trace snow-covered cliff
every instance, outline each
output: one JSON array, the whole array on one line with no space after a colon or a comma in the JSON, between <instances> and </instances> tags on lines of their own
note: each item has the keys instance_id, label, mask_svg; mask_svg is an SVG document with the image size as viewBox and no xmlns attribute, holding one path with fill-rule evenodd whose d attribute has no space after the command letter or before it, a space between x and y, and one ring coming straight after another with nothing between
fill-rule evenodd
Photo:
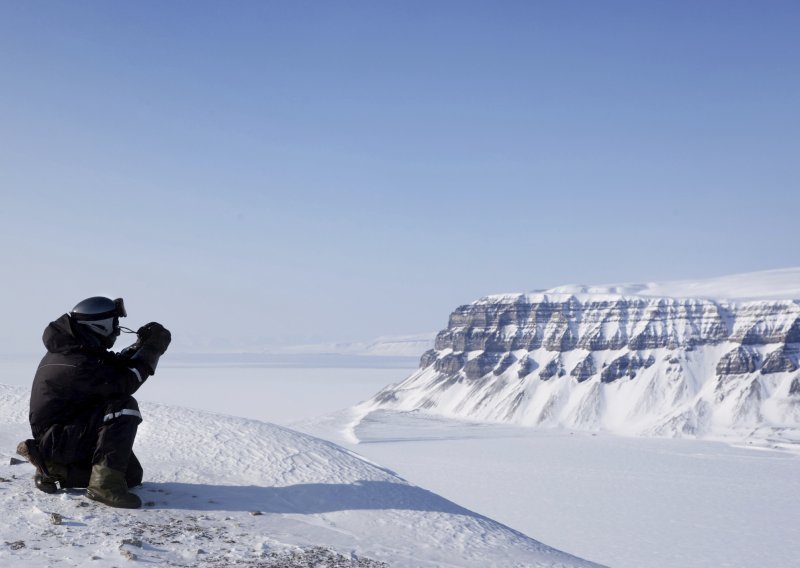
<instances>
[{"instance_id":1,"label":"snow-covered cliff","mask_svg":"<svg viewBox=\"0 0 800 568\"><path fill-rule=\"evenodd\" d=\"M783 436L791 439L800 428L800 304L800 268L730 277L713 281L600 287L569 286L536 293L489 296L453 311L447 328L438 334L434 348L423 355L419 370L399 385L390 386L362 405L362 409L422 410L458 417L546 427L558 426L632 434L705 436L710 435Z\"/></svg>"}]
</instances>

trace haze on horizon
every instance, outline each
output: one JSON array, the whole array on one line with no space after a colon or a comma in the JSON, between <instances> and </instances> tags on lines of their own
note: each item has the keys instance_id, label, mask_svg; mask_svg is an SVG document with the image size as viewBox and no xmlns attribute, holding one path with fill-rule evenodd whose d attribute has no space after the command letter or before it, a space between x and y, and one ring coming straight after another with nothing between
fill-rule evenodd
<instances>
[{"instance_id":1,"label":"haze on horizon","mask_svg":"<svg viewBox=\"0 0 800 568\"><path fill-rule=\"evenodd\" d=\"M353 340L442 329L452 308L488 294L544 289L562 285L683 280L798 266L800 42L796 29L800 5L787 1L632 2L453 1L421 2L92 2L0 4L0 189L0 262L4 266L2 352L39 352L43 326L89 295L124 296L131 327L159 319L179 338L201 338L210 345L271 345Z\"/></svg>"}]
</instances>

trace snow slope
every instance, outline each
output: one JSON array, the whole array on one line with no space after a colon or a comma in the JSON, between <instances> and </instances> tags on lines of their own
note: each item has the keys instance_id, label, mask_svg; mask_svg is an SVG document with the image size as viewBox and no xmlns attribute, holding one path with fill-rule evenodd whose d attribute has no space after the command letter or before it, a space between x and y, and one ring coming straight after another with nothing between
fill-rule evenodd
<instances>
[{"instance_id":1,"label":"snow slope","mask_svg":"<svg viewBox=\"0 0 800 568\"><path fill-rule=\"evenodd\" d=\"M146 483L136 490L146 504L140 511L114 510L88 501L78 489L51 496L35 490L31 481L32 469L29 464L7 465L17 442L27 436L27 389L0 385L0 447L5 456L0 471L0 509L9 521L0 526L0 566L114 566L126 558L151 562L160 566L415 566L582 567L597 566L541 544L522 534L401 479L396 475L332 443L264 422L154 404L141 404L145 417L134 449L145 467Z\"/></svg>"}]
</instances>

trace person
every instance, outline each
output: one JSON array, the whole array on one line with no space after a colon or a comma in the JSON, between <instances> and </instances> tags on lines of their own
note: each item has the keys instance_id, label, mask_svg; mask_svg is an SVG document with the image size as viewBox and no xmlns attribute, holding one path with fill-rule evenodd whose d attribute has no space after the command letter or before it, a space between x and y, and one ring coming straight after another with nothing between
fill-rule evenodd
<instances>
[{"instance_id":1,"label":"person","mask_svg":"<svg viewBox=\"0 0 800 568\"><path fill-rule=\"evenodd\" d=\"M59 488L86 487L86 497L113 507L136 508L141 506L140 498L128 490L142 483L143 470L133 451L135 436L142 419L137 402L132 396L155 371L160 357L164 354L171 340L171 333L156 321L138 328L136 342L118 353L110 350L122 330L133 332L119 325L119 318L127 316L123 300L97 296L80 301L72 310L49 324L42 335L47 350L35 374L31 391L29 419L33 438L20 443L16 451L29 459L36 468L34 479L37 488L47 493L55 493Z\"/></svg>"}]
</instances>

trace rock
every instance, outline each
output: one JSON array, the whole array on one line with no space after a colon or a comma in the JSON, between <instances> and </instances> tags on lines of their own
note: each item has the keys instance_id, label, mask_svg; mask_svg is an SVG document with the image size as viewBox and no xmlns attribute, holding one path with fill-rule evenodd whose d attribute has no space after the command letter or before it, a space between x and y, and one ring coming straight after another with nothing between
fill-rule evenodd
<instances>
[{"instance_id":1,"label":"rock","mask_svg":"<svg viewBox=\"0 0 800 568\"><path fill-rule=\"evenodd\" d=\"M507 353L500 361L499 363L492 372L496 377L502 374L517 361L516 357L511 353Z\"/></svg>"},{"instance_id":2,"label":"rock","mask_svg":"<svg viewBox=\"0 0 800 568\"><path fill-rule=\"evenodd\" d=\"M579 383L586 381L594 375L596 371L593 358L590 354L574 367L570 373L570 375L576 378Z\"/></svg>"},{"instance_id":3,"label":"rock","mask_svg":"<svg viewBox=\"0 0 800 568\"><path fill-rule=\"evenodd\" d=\"M476 357L470 360L465 364L463 369L467 379L473 381L478 379L491 372L498 364L504 354L485 351Z\"/></svg>"},{"instance_id":4,"label":"rock","mask_svg":"<svg viewBox=\"0 0 800 568\"><path fill-rule=\"evenodd\" d=\"M524 378L533 372L539 366L535 359L527 355L521 358L518 372L518 376L520 379Z\"/></svg>"},{"instance_id":5,"label":"rock","mask_svg":"<svg viewBox=\"0 0 800 568\"><path fill-rule=\"evenodd\" d=\"M629 374L631 369L631 357L627 354L626 354L616 359L608 366L601 371L601 383L610 383L619 379Z\"/></svg>"},{"instance_id":6,"label":"rock","mask_svg":"<svg viewBox=\"0 0 800 568\"><path fill-rule=\"evenodd\" d=\"M387 564L351 553L346 557L332 550L317 546L301 550L280 553L272 552L264 555L263 562L258 565L267 568L315 568L324 566L334 568L388 568Z\"/></svg>"},{"instance_id":7,"label":"rock","mask_svg":"<svg viewBox=\"0 0 800 568\"><path fill-rule=\"evenodd\" d=\"M566 372L563 366L563 364L560 358L558 357L553 359L540 371L539 376L540 379L546 381L550 379L555 376L563 376Z\"/></svg>"},{"instance_id":8,"label":"rock","mask_svg":"<svg viewBox=\"0 0 800 568\"><path fill-rule=\"evenodd\" d=\"M375 406L407 411L439 408L469 419L510 421L526 425L550 424L584 427L603 427L602 413L611 410L630 413L642 422L667 416L652 431L698 435L711 426L705 416L713 414L713 406L724 400L747 400L739 415L755 424L764 415L759 405L774 404L773 398L800 397L800 378L790 384L789 391L773 388L767 380L755 396L750 374L796 373L800 368L800 300L731 302L707 299L625 296L609 292L569 294L554 292L489 296L456 308L450 316L447 328L437 334L434 349L422 354L419 371L397 386L385 389L368 402ZM587 389L572 389L598 375L592 408L583 403ZM545 387L536 383L566 376L567 372L576 380ZM708 376L705 365L716 356L716 375ZM710 405L708 413L698 411L702 403ZM452 400L454 387L462 399Z\"/></svg>"},{"instance_id":9,"label":"rock","mask_svg":"<svg viewBox=\"0 0 800 568\"><path fill-rule=\"evenodd\" d=\"M651 355L645 360L640 354L633 355L625 354L615 360L601 372L601 382L606 383L610 383L623 377L635 378L637 370L643 368L648 368L655 363L655 357Z\"/></svg>"},{"instance_id":10,"label":"rock","mask_svg":"<svg viewBox=\"0 0 800 568\"><path fill-rule=\"evenodd\" d=\"M388 387L377 394L374 398L375 401L382 404L389 403L397 400L397 396L393 388Z\"/></svg>"},{"instance_id":11,"label":"rock","mask_svg":"<svg viewBox=\"0 0 800 568\"><path fill-rule=\"evenodd\" d=\"M717 365L716 372L717 376L730 375L752 373L759 369L760 361L760 356L756 351L744 346L740 346L724 355Z\"/></svg>"},{"instance_id":12,"label":"rock","mask_svg":"<svg viewBox=\"0 0 800 568\"><path fill-rule=\"evenodd\" d=\"M578 338L569 319L563 313L557 312L545 328L545 337L543 345L548 351L554 351L563 352L572 350L577 346Z\"/></svg>"},{"instance_id":13,"label":"rock","mask_svg":"<svg viewBox=\"0 0 800 568\"><path fill-rule=\"evenodd\" d=\"M438 356L437 351L432 348L424 353L421 357L420 362L420 368L426 368L432 365L436 360Z\"/></svg>"},{"instance_id":14,"label":"rock","mask_svg":"<svg viewBox=\"0 0 800 568\"><path fill-rule=\"evenodd\" d=\"M769 353L765 359L761 369L761 374L767 374L783 372L795 372L798 368L798 351L796 347L791 347L783 346L778 349Z\"/></svg>"},{"instance_id":15,"label":"rock","mask_svg":"<svg viewBox=\"0 0 800 568\"><path fill-rule=\"evenodd\" d=\"M464 367L466 360L466 355L462 352L457 353L450 353L436 360L434 367L436 371L446 375L452 375L457 373Z\"/></svg>"}]
</instances>

